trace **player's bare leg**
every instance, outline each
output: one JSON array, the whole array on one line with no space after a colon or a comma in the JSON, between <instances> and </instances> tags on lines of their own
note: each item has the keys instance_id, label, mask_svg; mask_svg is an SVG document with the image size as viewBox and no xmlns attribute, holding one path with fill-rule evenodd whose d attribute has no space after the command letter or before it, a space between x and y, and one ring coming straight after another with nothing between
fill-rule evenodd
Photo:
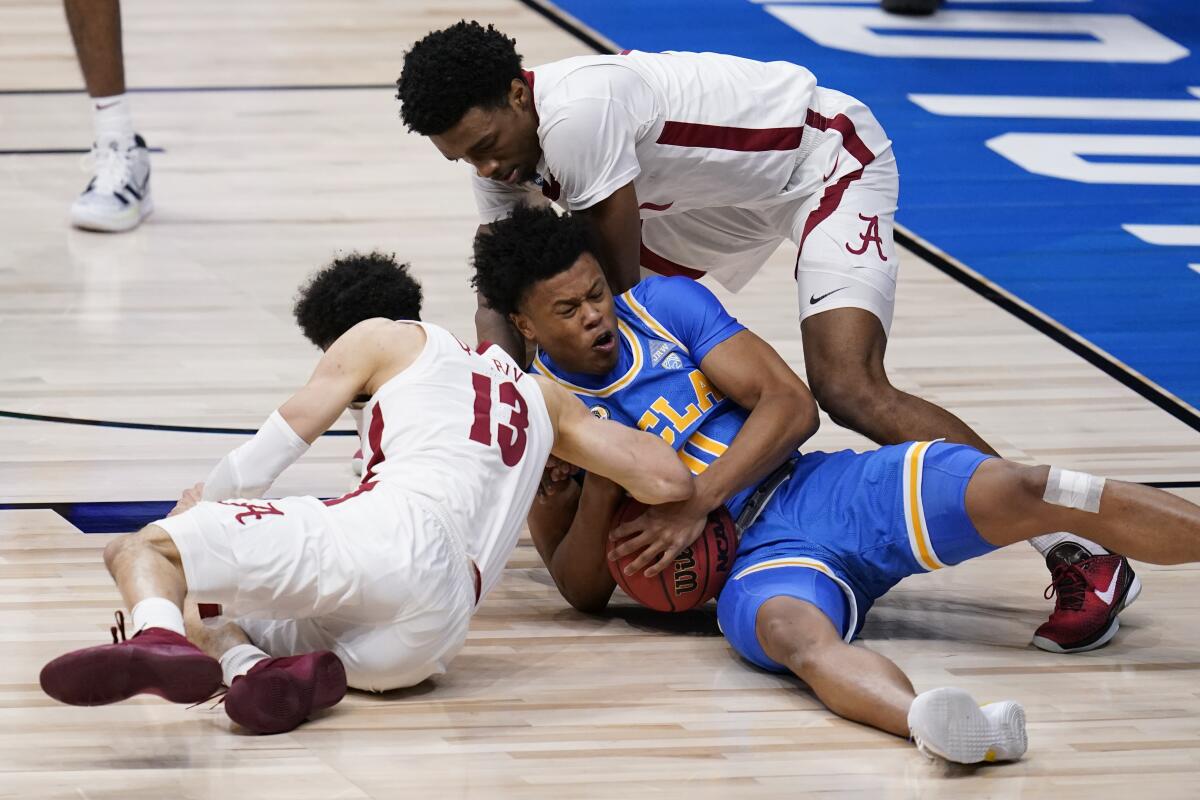
<instances>
[{"instance_id":1,"label":"player's bare leg","mask_svg":"<svg viewBox=\"0 0 1200 800\"><path fill-rule=\"evenodd\" d=\"M951 413L925 400L897 389L889 381L884 366L887 338L879 319L873 314L860 308L838 308L808 317L801 324L806 368L810 387L819 404L837 423L853 430L882 445L942 438L952 442L970 445L988 454L995 454L994 450L964 422Z\"/></svg>"},{"instance_id":2,"label":"player's bare leg","mask_svg":"<svg viewBox=\"0 0 1200 800\"><path fill-rule=\"evenodd\" d=\"M999 459L991 459L982 463L969 483L966 495L967 511L981 536L992 544L1003 546L1055 530L1067 530L1092 539L1111 550L1126 553L1132 558L1156 564L1180 564L1200 561L1200 507L1165 491L1131 483L1107 480L1093 491L1097 505L1094 511L1048 501L1046 497L1062 499L1050 476L1051 468L1046 466L1026 466ZM1075 473L1068 481L1074 486L1084 486L1091 476ZM1067 502L1072 502L1078 493L1072 492Z\"/></svg>"},{"instance_id":3,"label":"player's bare leg","mask_svg":"<svg viewBox=\"0 0 1200 800\"><path fill-rule=\"evenodd\" d=\"M132 615L133 636L125 640L124 616L118 611L118 626L113 628L113 644L70 652L47 664L40 676L41 686L51 697L73 705L99 705L117 702L141 693L154 694L174 702L195 703L208 697L221 685L221 665L186 640L182 606L188 589L179 553L169 535L160 527L152 525L135 534L118 537L105 548L104 559ZM187 491L172 514L188 509L199 499L199 486Z\"/></svg>"},{"instance_id":4,"label":"player's bare leg","mask_svg":"<svg viewBox=\"0 0 1200 800\"><path fill-rule=\"evenodd\" d=\"M756 636L769 658L786 666L811 688L824 705L840 716L906 738L911 736L922 750L958 763L1019 759L1027 747L1022 707L1012 702L993 703L981 708L962 690L941 688L917 695L907 677L894 662L873 651L845 643L827 617L816 606L795 598L778 595L763 603L756 618Z\"/></svg>"},{"instance_id":5,"label":"player's bare leg","mask_svg":"<svg viewBox=\"0 0 1200 800\"><path fill-rule=\"evenodd\" d=\"M126 93L119 0L64 0L64 7L79 63L92 104L95 130L93 144L94 173L88 185L71 208L72 224L84 229L112 232L131 230L153 210L149 190L149 159L146 144L135 132Z\"/></svg>"},{"instance_id":6,"label":"player's bare leg","mask_svg":"<svg viewBox=\"0 0 1200 800\"><path fill-rule=\"evenodd\" d=\"M810 386L819 404L838 424L848 427L882 445L943 438L951 442L970 445L991 456L998 453L965 423L952 413L916 396L901 391L890 384L883 364L887 339L878 317L857 307L830 310L807 318L802 324L805 359ZM1046 560L1059 599L1049 621L1038 629L1033 640L1038 647L1056 652L1081 652L1104 645L1115 631L1115 617L1140 593L1140 582L1135 581L1121 604L1112 606L1104 616L1077 614L1073 599L1081 586L1072 567L1081 567L1094 558L1102 558L1090 566L1097 569L1113 561L1105 548L1080 536L1045 530L1030 542Z\"/></svg>"}]
</instances>

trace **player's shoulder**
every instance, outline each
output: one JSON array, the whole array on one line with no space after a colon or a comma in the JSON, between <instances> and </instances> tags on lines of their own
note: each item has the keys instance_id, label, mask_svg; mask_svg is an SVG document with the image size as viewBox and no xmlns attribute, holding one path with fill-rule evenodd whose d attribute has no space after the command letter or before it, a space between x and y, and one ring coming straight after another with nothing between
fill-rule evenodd
<instances>
[{"instance_id":1,"label":"player's shoulder","mask_svg":"<svg viewBox=\"0 0 1200 800\"><path fill-rule=\"evenodd\" d=\"M717 298L704 286L697 281L684 276L669 276L653 275L642 280L627 293L637 303L652 313L657 310L668 312L680 309L689 309L696 310L696 304L719 304Z\"/></svg>"},{"instance_id":2,"label":"player's shoulder","mask_svg":"<svg viewBox=\"0 0 1200 800\"><path fill-rule=\"evenodd\" d=\"M374 346L389 352L417 350L423 347L427 337L425 327L420 323L408 321L397 321L382 317L377 317L361 321L345 332L330 349L336 348L348 353L366 353L362 348Z\"/></svg>"}]
</instances>

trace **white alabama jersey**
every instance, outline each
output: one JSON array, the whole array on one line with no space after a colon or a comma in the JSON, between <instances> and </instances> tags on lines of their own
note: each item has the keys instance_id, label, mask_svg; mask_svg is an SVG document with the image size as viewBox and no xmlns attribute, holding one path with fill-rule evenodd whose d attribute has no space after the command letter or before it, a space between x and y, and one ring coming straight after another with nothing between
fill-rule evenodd
<instances>
[{"instance_id":1,"label":"white alabama jersey","mask_svg":"<svg viewBox=\"0 0 1200 800\"><path fill-rule=\"evenodd\" d=\"M428 337L423 351L413 364L379 388L364 408L362 487L387 486L417 500L435 513L462 542L481 573L481 598L497 583L521 533L553 443L553 430L539 386L496 345L478 354L445 329L425 323L419 323Z\"/></svg>"},{"instance_id":2,"label":"white alabama jersey","mask_svg":"<svg viewBox=\"0 0 1200 800\"><path fill-rule=\"evenodd\" d=\"M536 191L571 211L588 208L633 180L643 218L714 207L764 208L816 190L828 179L858 169L890 145L880 129L856 133L849 118L838 119L843 110L861 104L841 93L819 88L811 71L790 62L761 62L717 53L646 53L635 51L621 55L573 57L545 65L525 73L532 86L543 156L533 183L514 186L475 176L474 188L482 222L496 221ZM831 136L845 143L852 156L836 159L842 147L820 147ZM821 162L802 174L798 167L818 149Z\"/></svg>"}]
</instances>

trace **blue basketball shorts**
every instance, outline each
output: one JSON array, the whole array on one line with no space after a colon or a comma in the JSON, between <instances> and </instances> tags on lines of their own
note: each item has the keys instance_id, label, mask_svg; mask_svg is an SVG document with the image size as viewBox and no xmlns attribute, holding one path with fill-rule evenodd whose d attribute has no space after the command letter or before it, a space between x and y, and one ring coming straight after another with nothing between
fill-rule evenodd
<instances>
[{"instance_id":1,"label":"blue basketball shorts","mask_svg":"<svg viewBox=\"0 0 1200 800\"><path fill-rule=\"evenodd\" d=\"M884 447L872 452L807 453L798 460L790 479L780 487L753 525L743 532L731 576L718 599L718 620L723 633L739 655L761 668L784 673L787 669L764 654L755 628L760 608L770 597L796 597L819 608L847 643L857 635L873 602L906 576L952 565L997 549L980 536L965 509L966 488L977 467L989 457L970 447L939 442L919 442Z\"/></svg>"}]
</instances>

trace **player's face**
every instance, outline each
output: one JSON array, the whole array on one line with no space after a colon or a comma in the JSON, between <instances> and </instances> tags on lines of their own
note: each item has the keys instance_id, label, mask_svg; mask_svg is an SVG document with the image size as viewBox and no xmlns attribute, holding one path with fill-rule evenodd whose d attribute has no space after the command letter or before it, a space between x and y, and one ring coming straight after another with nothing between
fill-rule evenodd
<instances>
[{"instance_id":1,"label":"player's face","mask_svg":"<svg viewBox=\"0 0 1200 800\"><path fill-rule=\"evenodd\" d=\"M535 340L554 362L568 371L596 375L605 375L615 368L619 354L619 340L612 295L599 264L593 256L585 253L570 269L537 284L528 291L515 320L522 333Z\"/></svg>"},{"instance_id":2,"label":"player's face","mask_svg":"<svg viewBox=\"0 0 1200 800\"><path fill-rule=\"evenodd\" d=\"M498 108L472 107L459 122L444 133L429 137L441 153L449 160L464 160L472 165L480 176L513 185L530 180L534 177L541 154L540 143L537 137L537 117L532 105L532 95L527 85L519 80L514 80L505 106Z\"/></svg>"}]
</instances>

